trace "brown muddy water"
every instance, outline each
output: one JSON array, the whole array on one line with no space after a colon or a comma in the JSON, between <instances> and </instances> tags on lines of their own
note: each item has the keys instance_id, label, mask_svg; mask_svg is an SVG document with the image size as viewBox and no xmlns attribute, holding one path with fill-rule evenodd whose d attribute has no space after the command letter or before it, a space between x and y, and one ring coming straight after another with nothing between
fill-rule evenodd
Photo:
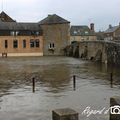
<instances>
[{"instance_id":1,"label":"brown muddy water","mask_svg":"<svg viewBox=\"0 0 120 120\"><path fill-rule=\"evenodd\" d=\"M85 110L87 106L90 106L91 110L101 110L105 107L106 110L109 109L110 102L110 97L120 94L120 67L116 66L108 65L97 63L92 63L91 61L83 60L76 58L68 57L60 56L62 57L56 56L46 56L42 57L16 57L0 58L0 120L52 120L52 110L54 109L67 108L71 108L77 111L79 115L80 120L84 120L88 116L80 114ZM109 113L105 114L103 113L101 114L90 115L87 119L94 120L109 120ZM36 82L35 93L32 92L32 84L31 77L35 77ZM113 87L111 87L110 82L110 73L113 72L114 76ZM73 75L77 75L76 82L76 89L73 88Z\"/></svg>"}]
</instances>

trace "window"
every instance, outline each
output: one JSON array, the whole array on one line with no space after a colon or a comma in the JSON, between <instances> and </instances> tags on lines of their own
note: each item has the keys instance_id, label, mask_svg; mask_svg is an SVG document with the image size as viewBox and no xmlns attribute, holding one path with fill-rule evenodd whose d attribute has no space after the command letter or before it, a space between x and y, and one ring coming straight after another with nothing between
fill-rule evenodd
<instances>
[{"instance_id":1,"label":"window","mask_svg":"<svg viewBox=\"0 0 120 120\"><path fill-rule=\"evenodd\" d=\"M50 43L49 46L50 49L54 49L54 43Z\"/></svg>"},{"instance_id":2,"label":"window","mask_svg":"<svg viewBox=\"0 0 120 120\"><path fill-rule=\"evenodd\" d=\"M84 37L81 37L82 41L84 41Z\"/></svg>"},{"instance_id":3,"label":"window","mask_svg":"<svg viewBox=\"0 0 120 120\"><path fill-rule=\"evenodd\" d=\"M36 39L36 47L39 47L39 39Z\"/></svg>"},{"instance_id":4,"label":"window","mask_svg":"<svg viewBox=\"0 0 120 120\"><path fill-rule=\"evenodd\" d=\"M36 35L39 35L39 31L36 31Z\"/></svg>"},{"instance_id":5,"label":"window","mask_svg":"<svg viewBox=\"0 0 120 120\"><path fill-rule=\"evenodd\" d=\"M77 31L74 31L74 34L77 34Z\"/></svg>"},{"instance_id":6,"label":"window","mask_svg":"<svg viewBox=\"0 0 120 120\"><path fill-rule=\"evenodd\" d=\"M75 37L72 37L72 41L75 41Z\"/></svg>"},{"instance_id":7,"label":"window","mask_svg":"<svg viewBox=\"0 0 120 120\"><path fill-rule=\"evenodd\" d=\"M86 37L86 40L89 40L89 37Z\"/></svg>"},{"instance_id":8,"label":"window","mask_svg":"<svg viewBox=\"0 0 120 120\"><path fill-rule=\"evenodd\" d=\"M18 36L19 35L19 31L11 31L11 36Z\"/></svg>"},{"instance_id":9,"label":"window","mask_svg":"<svg viewBox=\"0 0 120 120\"><path fill-rule=\"evenodd\" d=\"M33 47L34 47L34 40L32 40L34 39L30 40L30 46Z\"/></svg>"},{"instance_id":10,"label":"window","mask_svg":"<svg viewBox=\"0 0 120 120\"><path fill-rule=\"evenodd\" d=\"M113 39L111 35L111 41Z\"/></svg>"},{"instance_id":11,"label":"window","mask_svg":"<svg viewBox=\"0 0 120 120\"><path fill-rule=\"evenodd\" d=\"M34 35L35 34L34 31L31 31L31 35Z\"/></svg>"},{"instance_id":12,"label":"window","mask_svg":"<svg viewBox=\"0 0 120 120\"><path fill-rule=\"evenodd\" d=\"M11 36L15 36L15 32L13 31L11 31Z\"/></svg>"},{"instance_id":13,"label":"window","mask_svg":"<svg viewBox=\"0 0 120 120\"><path fill-rule=\"evenodd\" d=\"M110 37L107 37L109 42L110 38Z\"/></svg>"},{"instance_id":14,"label":"window","mask_svg":"<svg viewBox=\"0 0 120 120\"><path fill-rule=\"evenodd\" d=\"M15 32L17 37L19 35L19 31L18 31Z\"/></svg>"},{"instance_id":15,"label":"window","mask_svg":"<svg viewBox=\"0 0 120 120\"><path fill-rule=\"evenodd\" d=\"M23 47L26 48L26 40L23 40Z\"/></svg>"},{"instance_id":16,"label":"window","mask_svg":"<svg viewBox=\"0 0 120 120\"><path fill-rule=\"evenodd\" d=\"M88 31L85 31L85 34L88 34Z\"/></svg>"},{"instance_id":17,"label":"window","mask_svg":"<svg viewBox=\"0 0 120 120\"><path fill-rule=\"evenodd\" d=\"M38 36L39 35L39 31L31 31L31 35L37 35Z\"/></svg>"},{"instance_id":18,"label":"window","mask_svg":"<svg viewBox=\"0 0 120 120\"><path fill-rule=\"evenodd\" d=\"M7 48L7 40L5 40L5 48Z\"/></svg>"},{"instance_id":19,"label":"window","mask_svg":"<svg viewBox=\"0 0 120 120\"><path fill-rule=\"evenodd\" d=\"M16 48L17 48L17 40L13 40L13 47Z\"/></svg>"},{"instance_id":20,"label":"window","mask_svg":"<svg viewBox=\"0 0 120 120\"><path fill-rule=\"evenodd\" d=\"M106 42L107 38L107 37L105 37L104 39Z\"/></svg>"}]
</instances>

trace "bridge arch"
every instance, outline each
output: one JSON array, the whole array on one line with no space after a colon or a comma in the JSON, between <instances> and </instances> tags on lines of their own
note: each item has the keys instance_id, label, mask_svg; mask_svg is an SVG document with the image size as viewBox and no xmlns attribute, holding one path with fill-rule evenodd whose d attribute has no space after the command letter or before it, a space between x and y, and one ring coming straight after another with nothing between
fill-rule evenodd
<instances>
[{"instance_id":1,"label":"bridge arch","mask_svg":"<svg viewBox=\"0 0 120 120\"><path fill-rule=\"evenodd\" d=\"M80 58L91 60L94 62L96 61L109 64L120 65L120 44L115 42L108 42L96 40L97 41L83 41L76 43L75 43L71 45L66 47L67 51L67 56L79 57Z\"/></svg>"}]
</instances>

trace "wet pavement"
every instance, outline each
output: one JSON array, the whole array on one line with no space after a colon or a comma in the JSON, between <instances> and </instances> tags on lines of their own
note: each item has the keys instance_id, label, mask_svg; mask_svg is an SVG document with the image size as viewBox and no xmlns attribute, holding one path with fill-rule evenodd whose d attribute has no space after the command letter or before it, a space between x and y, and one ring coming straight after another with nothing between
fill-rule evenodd
<instances>
[{"instance_id":1,"label":"wet pavement","mask_svg":"<svg viewBox=\"0 0 120 120\"><path fill-rule=\"evenodd\" d=\"M83 60L76 58L60 56L46 56L42 57L16 57L0 58L0 120L52 120L52 110L62 108L71 108L75 110L79 113L79 120L109 120L109 113L105 114L104 113L91 115L88 117L82 113L89 105L91 110L101 110L105 107L105 110L109 109L110 103L110 97L120 94L120 68L116 66L108 65L97 63L92 63L91 61ZM32 77L35 77L35 91L33 94L32 87ZM111 87L110 80L110 73L113 72L114 74L113 83ZM76 88L73 87L73 75L76 75Z\"/></svg>"}]
</instances>

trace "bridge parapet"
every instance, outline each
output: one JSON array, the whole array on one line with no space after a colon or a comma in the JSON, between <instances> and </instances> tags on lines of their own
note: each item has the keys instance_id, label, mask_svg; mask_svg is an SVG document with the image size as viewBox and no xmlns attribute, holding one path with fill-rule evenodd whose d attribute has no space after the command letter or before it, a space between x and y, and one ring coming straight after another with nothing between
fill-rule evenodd
<instances>
[{"instance_id":1,"label":"bridge parapet","mask_svg":"<svg viewBox=\"0 0 120 120\"><path fill-rule=\"evenodd\" d=\"M94 58L94 61L98 61L104 63L119 65L120 65L120 43L114 42L105 41L99 40L95 40L97 41L81 41L73 44L66 47L67 55L68 56L78 57L81 58L91 60Z\"/></svg>"}]
</instances>

